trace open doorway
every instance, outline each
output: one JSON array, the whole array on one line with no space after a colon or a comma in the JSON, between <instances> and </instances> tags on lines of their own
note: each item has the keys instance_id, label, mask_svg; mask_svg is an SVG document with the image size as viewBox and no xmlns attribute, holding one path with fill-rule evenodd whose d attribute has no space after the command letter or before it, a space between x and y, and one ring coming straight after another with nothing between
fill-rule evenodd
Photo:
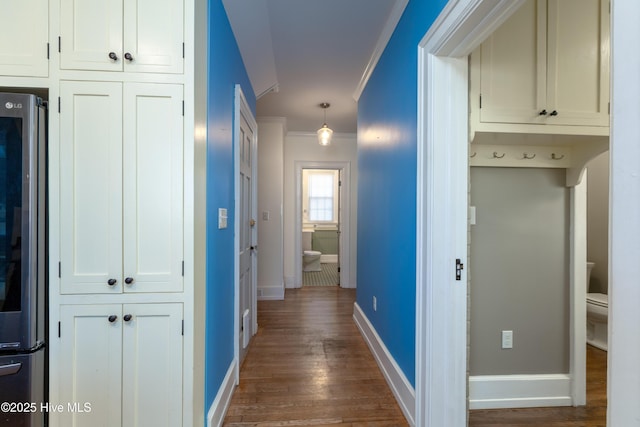
<instances>
[{"instance_id":1,"label":"open doorway","mask_svg":"<svg viewBox=\"0 0 640 427\"><path fill-rule=\"evenodd\" d=\"M340 200L341 174L339 169L302 169L302 247L303 253L302 270L302 286L338 286L340 282L339 274L340 270L340 240L341 236L340 225Z\"/></svg>"},{"instance_id":2,"label":"open doorway","mask_svg":"<svg viewBox=\"0 0 640 427\"><path fill-rule=\"evenodd\" d=\"M343 286L349 283L350 249L349 237L350 233L350 166L349 162L315 162L297 161L295 165L296 180L295 233L295 282L299 286Z\"/></svg>"}]
</instances>

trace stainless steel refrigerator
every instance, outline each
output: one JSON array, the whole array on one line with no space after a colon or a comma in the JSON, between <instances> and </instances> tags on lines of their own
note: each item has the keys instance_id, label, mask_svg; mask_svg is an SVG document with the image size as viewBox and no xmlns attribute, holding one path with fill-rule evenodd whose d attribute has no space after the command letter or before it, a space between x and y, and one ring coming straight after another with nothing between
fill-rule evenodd
<instances>
[{"instance_id":1,"label":"stainless steel refrigerator","mask_svg":"<svg viewBox=\"0 0 640 427\"><path fill-rule=\"evenodd\" d=\"M45 413L40 407L45 400L46 364L45 350L46 302L46 240L47 236L46 185L46 107L44 102L35 95L9 93L0 93L0 405L0 426L43 426Z\"/></svg>"}]
</instances>

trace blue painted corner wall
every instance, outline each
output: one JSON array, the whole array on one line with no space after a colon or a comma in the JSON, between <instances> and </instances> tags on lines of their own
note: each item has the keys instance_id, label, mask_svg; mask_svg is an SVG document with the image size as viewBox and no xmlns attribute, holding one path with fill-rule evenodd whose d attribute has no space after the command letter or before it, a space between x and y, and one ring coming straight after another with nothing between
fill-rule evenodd
<instances>
[{"instance_id":1,"label":"blue painted corner wall","mask_svg":"<svg viewBox=\"0 0 640 427\"><path fill-rule=\"evenodd\" d=\"M240 84L249 105L255 114L256 99L224 8L221 0L210 0L209 5L208 93L207 124L207 185L206 288L205 363L205 412L210 407L234 358L234 177L233 160L234 90L236 84ZM216 225L218 208L228 208L228 228L219 230Z\"/></svg>"},{"instance_id":2,"label":"blue painted corner wall","mask_svg":"<svg viewBox=\"0 0 640 427\"><path fill-rule=\"evenodd\" d=\"M411 384L415 387L416 253L417 100L417 61L418 45L446 3L446 0L410 0L398 25L358 102L358 229L357 302L364 312ZM373 310L373 296L377 298L377 311Z\"/></svg>"}]
</instances>

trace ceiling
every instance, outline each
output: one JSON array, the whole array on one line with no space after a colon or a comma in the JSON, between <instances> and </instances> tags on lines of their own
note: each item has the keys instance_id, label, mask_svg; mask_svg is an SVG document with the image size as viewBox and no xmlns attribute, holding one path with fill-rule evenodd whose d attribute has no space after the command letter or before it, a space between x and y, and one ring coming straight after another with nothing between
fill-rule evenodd
<instances>
[{"instance_id":1,"label":"ceiling","mask_svg":"<svg viewBox=\"0 0 640 427\"><path fill-rule=\"evenodd\" d=\"M328 125L336 132L357 132L357 99L371 71L404 10L408 0L223 0L224 5L256 95L258 117L271 116L286 118L288 131L313 132L322 125L324 118L319 103L328 102L332 106L326 111Z\"/></svg>"}]
</instances>

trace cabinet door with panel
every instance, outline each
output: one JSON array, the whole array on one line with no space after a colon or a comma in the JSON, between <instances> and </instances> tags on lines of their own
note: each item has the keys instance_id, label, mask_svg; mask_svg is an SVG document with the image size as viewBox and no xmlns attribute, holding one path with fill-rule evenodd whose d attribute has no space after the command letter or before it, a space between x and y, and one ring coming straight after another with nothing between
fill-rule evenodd
<instances>
[{"instance_id":1,"label":"cabinet door with panel","mask_svg":"<svg viewBox=\"0 0 640 427\"><path fill-rule=\"evenodd\" d=\"M472 85L479 85L479 100L471 100L472 108L479 108L479 122L484 123L509 123L578 126L608 126L609 78L609 31L608 2L604 0L528 0L472 54L472 73L480 74L472 77Z\"/></svg>"},{"instance_id":2,"label":"cabinet door with panel","mask_svg":"<svg viewBox=\"0 0 640 427\"><path fill-rule=\"evenodd\" d=\"M183 144L182 85L82 82L61 82L60 175L60 218L61 246L60 275L61 293L181 292L183 287Z\"/></svg>"},{"instance_id":3,"label":"cabinet door with panel","mask_svg":"<svg viewBox=\"0 0 640 427\"><path fill-rule=\"evenodd\" d=\"M0 75L15 76L47 77L48 73L48 56L49 52L48 39L48 9L48 0L22 0L18 1L2 1L0 8Z\"/></svg>"},{"instance_id":4,"label":"cabinet door with panel","mask_svg":"<svg viewBox=\"0 0 640 427\"><path fill-rule=\"evenodd\" d=\"M61 26L59 43L60 59L60 67L64 69L118 71L162 73L179 73L183 72L184 40L184 0L61 0L60 11Z\"/></svg>"},{"instance_id":5,"label":"cabinet door with panel","mask_svg":"<svg viewBox=\"0 0 640 427\"><path fill-rule=\"evenodd\" d=\"M182 369L183 365L182 304L124 304L123 309L123 390L122 395L123 427L173 427L182 425Z\"/></svg>"},{"instance_id":6,"label":"cabinet door with panel","mask_svg":"<svg viewBox=\"0 0 640 427\"><path fill-rule=\"evenodd\" d=\"M118 304L105 304L103 305L60 305L59 347L60 352L55 359L59 378L57 401L51 403L55 405L62 404L64 410L51 414L57 421L57 426L92 427L110 427L122 425L122 306ZM79 403L83 409L86 402L91 406L90 411L82 412L69 411L67 404Z\"/></svg>"},{"instance_id":7,"label":"cabinet door with panel","mask_svg":"<svg viewBox=\"0 0 640 427\"><path fill-rule=\"evenodd\" d=\"M62 305L60 311L60 353L56 359L60 378L58 404L76 403L83 408L85 403L90 404L90 411L77 412L66 410L54 415L59 426L92 427L99 426L173 427L182 425L182 371L183 367L182 304L168 304L144 304Z\"/></svg>"}]
</instances>

